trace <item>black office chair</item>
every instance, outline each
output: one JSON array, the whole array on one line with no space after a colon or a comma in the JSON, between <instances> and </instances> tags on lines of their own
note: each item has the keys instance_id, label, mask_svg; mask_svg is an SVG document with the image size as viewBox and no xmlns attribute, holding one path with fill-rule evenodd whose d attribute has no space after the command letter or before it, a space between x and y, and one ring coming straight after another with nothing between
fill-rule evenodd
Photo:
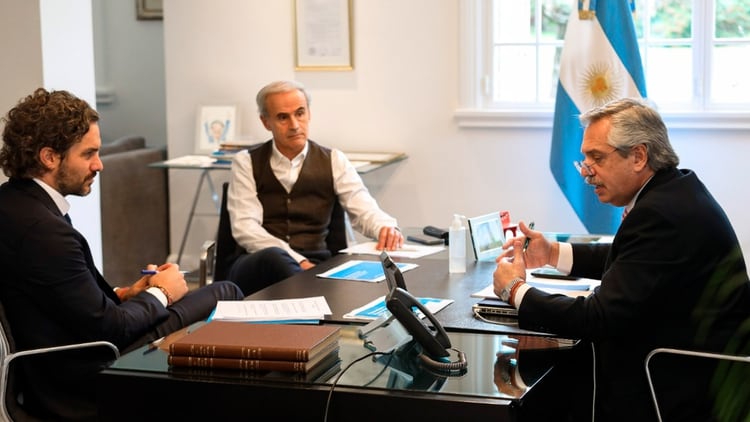
<instances>
[{"instance_id":1,"label":"black office chair","mask_svg":"<svg viewBox=\"0 0 750 422\"><path fill-rule=\"evenodd\" d=\"M10 326L5 314L3 306L0 302L0 421L36 421L20 404L18 400L20 392L19 383L20 374L10 365L15 359L26 356L50 353L67 350L97 347L107 347L112 349L114 360L120 357L118 348L109 341L97 341L34 349L16 351L16 346L12 336Z\"/></svg>"},{"instance_id":2,"label":"black office chair","mask_svg":"<svg viewBox=\"0 0 750 422\"><path fill-rule=\"evenodd\" d=\"M227 279L229 264L241 254L245 252L243 248L238 245L232 235L230 219L227 207L227 192L229 183L225 182L222 186L222 196L219 217L219 221L216 240L204 242L200 256L199 279L199 285L203 286L214 280L223 280ZM332 211L329 227L329 232L326 238L327 249L334 255L348 246L346 220L345 212L337 200Z\"/></svg>"}]
</instances>

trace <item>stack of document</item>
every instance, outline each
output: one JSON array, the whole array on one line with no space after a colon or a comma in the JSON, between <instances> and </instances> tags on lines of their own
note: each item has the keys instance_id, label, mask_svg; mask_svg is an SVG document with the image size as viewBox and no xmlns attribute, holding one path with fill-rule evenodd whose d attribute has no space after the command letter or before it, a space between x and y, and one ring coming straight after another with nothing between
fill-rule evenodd
<instances>
[{"instance_id":1,"label":"stack of document","mask_svg":"<svg viewBox=\"0 0 750 422\"><path fill-rule=\"evenodd\" d=\"M317 323L332 313L324 296L297 299L263 300L219 301L212 315L209 319L214 320L275 323Z\"/></svg>"},{"instance_id":2,"label":"stack of document","mask_svg":"<svg viewBox=\"0 0 750 422\"><path fill-rule=\"evenodd\" d=\"M582 296L588 296L595 288L601 284L600 280L583 278L570 280L562 279L555 279L536 277L533 275L531 270L527 270L526 284L552 294L562 294L573 297ZM494 286L491 281L485 288L472 294L471 297L484 298L498 298L494 291Z\"/></svg>"}]
</instances>

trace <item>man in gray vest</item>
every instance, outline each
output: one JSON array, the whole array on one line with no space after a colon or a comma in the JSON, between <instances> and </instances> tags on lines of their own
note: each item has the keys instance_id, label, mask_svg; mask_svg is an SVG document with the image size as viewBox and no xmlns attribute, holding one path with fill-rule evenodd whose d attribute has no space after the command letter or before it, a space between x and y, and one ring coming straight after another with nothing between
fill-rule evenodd
<instances>
[{"instance_id":1,"label":"man in gray vest","mask_svg":"<svg viewBox=\"0 0 750 422\"><path fill-rule=\"evenodd\" d=\"M247 295L313 266L330 257L332 253L326 243L332 216L338 203L348 214L353 227L367 237L376 238L378 249L394 250L402 246L404 240L395 219L380 209L375 199L371 196L354 167L341 151L324 147L308 139L309 109L310 97L301 84L291 81L277 81L264 86L255 97L262 123L274 135L272 139L253 149L240 152L234 157L227 199L233 237L246 254L239 255L230 266L228 275Z\"/></svg>"}]
</instances>

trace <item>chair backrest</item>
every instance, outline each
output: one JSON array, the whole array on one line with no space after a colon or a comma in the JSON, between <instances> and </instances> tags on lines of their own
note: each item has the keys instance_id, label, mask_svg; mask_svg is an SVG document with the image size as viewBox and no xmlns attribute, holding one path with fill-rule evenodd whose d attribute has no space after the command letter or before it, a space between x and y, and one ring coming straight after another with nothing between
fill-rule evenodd
<instances>
[{"instance_id":1,"label":"chair backrest","mask_svg":"<svg viewBox=\"0 0 750 422\"><path fill-rule=\"evenodd\" d=\"M33 355L37 355L77 349L92 348L110 349L113 359L117 359L121 356L118 349L113 343L106 341L96 341L67 344L63 345L17 351L2 301L0 301L0 421L31 422L40 422L42 419L29 413L19 402L19 395L22 391L22 375L16 372L15 359ZM25 387L34 387L30 384Z\"/></svg>"},{"instance_id":2,"label":"chair backrest","mask_svg":"<svg viewBox=\"0 0 750 422\"><path fill-rule=\"evenodd\" d=\"M222 186L222 194L220 207L219 220L216 242L216 252L214 264L213 280L223 280L227 279L228 266L242 251L240 247L232 236L230 219L227 207L227 194L229 183L225 182Z\"/></svg>"},{"instance_id":3,"label":"chair backrest","mask_svg":"<svg viewBox=\"0 0 750 422\"><path fill-rule=\"evenodd\" d=\"M345 211L338 201L335 201L331 216L331 220L328 228L329 232L326 238L327 249L335 256L340 250L347 248L348 244L347 239L347 225Z\"/></svg>"},{"instance_id":4,"label":"chair backrest","mask_svg":"<svg viewBox=\"0 0 750 422\"><path fill-rule=\"evenodd\" d=\"M662 417L651 371L650 364L653 357L659 354L677 355L716 360L721 361L737 362L745 365L750 364L750 356L742 355L735 355L718 353L704 352L692 350L668 348L656 348L649 353L644 361L645 370L653 404L657 415L657 421L662 422ZM746 408L742 406L731 409L723 409L726 413L723 420L738 420L747 418ZM743 397L748 397L746 392L734 389L737 396L734 400L735 403L747 403Z\"/></svg>"},{"instance_id":5,"label":"chair backrest","mask_svg":"<svg viewBox=\"0 0 750 422\"><path fill-rule=\"evenodd\" d=\"M0 301L0 366L0 393L0 419L19 420L27 418L26 413L20 406L17 400L18 392L15 371L11 368L8 359L15 351L16 347L11 333L9 324L2 304ZM24 418L19 418L19 415L24 415Z\"/></svg>"},{"instance_id":6,"label":"chair backrest","mask_svg":"<svg viewBox=\"0 0 750 422\"><path fill-rule=\"evenodd\" d=\"M213 278L215 280L222 280L227 279L228 268L230 263L240 254L244 252L242 248L237 244L231 233L231 226L229 214L227 208L227 192L229 183L225 182L222 186L222 196L220 208L218 229L216 239ZM329 226L329 232L326 238L327 249L334 255L339 251L347 247L347 238L346 219L345 212L342 206L336 201L332 210L331 219Z\"/></svg>"}]
</instances>

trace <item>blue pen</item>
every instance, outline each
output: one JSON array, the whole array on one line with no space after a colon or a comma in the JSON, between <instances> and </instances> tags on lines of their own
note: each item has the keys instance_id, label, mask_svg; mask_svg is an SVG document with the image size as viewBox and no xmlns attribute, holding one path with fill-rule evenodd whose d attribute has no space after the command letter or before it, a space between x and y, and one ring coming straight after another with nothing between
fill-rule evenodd
<instances>
[{"instance_id":1,"label":"blue pen","mask_svg":"<svg viewBox=\"0 0 750 422\"><path fill-rule=\"evenodd\" d=\"M154 275L158 273L159 272L158 270L154 270L142 269L141 272L142 275ZM186 274L190 272L188 271L179 271L183 274Z\"/></svg>"}]
</instances>

